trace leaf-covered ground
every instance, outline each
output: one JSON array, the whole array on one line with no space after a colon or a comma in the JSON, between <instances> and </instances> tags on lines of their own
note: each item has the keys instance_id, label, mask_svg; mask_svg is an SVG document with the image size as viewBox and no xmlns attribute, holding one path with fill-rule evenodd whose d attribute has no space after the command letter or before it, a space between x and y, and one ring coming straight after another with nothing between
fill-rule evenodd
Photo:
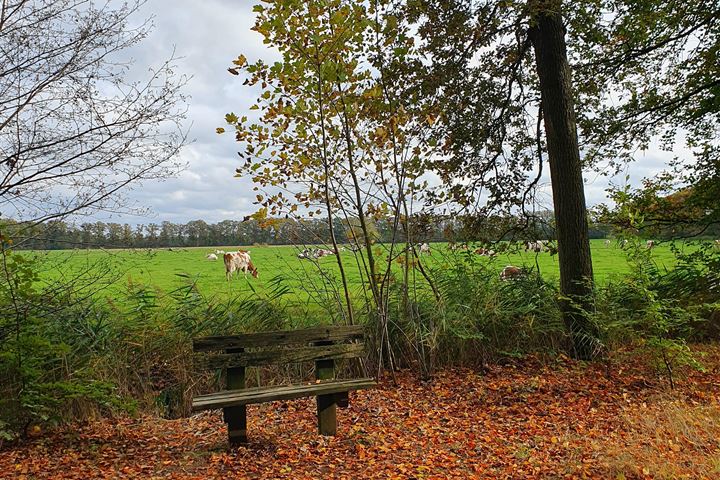
<instances>
[{"instance_id":1,"label":"leaf-covered ground","mask_svg":"<svg viewBox=\"0 0 720 480\"><path fill-rule=\"evenodd\" d=\"M315 435L314 398L249 407L250 445L229 450L220 414L215 412L177 420L164 420L152 417L100 421L39 436L0 453L0 478L103 478L166 478L189 479L224 478L588 478L720 478L720 349L714 348L703 360L708 372L688 372L671 393L665 381L641 366L582 365L563 358L548 364L532 361L492 368L483 373L462 369L440 372L431 383L424 383L406 372L384 380L379 389L352 394L350 409L338 410L339 428L337 437L327 438Z\"/></svg>"}]
</instances>

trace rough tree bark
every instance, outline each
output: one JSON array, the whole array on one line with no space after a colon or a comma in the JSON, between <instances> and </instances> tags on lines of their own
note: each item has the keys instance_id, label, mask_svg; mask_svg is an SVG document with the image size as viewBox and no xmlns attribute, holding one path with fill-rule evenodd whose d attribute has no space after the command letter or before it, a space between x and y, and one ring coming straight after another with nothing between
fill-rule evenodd
<instances>
[{"instance_id":1,"label":"rough tree bark","mask_svg":"<svg viewBox=\"0 0 720 480\"><path fill-rule=\"evenodd\" d=\"M595 332L588 315L592 307L593 275L584 189L573 98L570 67L567 58L565 31L561 14L561 0L532 1L528 2L532 13L532 23L529 33L533 45L542 101L542 107L550 168L559 255L561 292L565 298L561 302L564 323L570 334L575 356L581 360L593 357Z\"/></svg>"}]
</instances>

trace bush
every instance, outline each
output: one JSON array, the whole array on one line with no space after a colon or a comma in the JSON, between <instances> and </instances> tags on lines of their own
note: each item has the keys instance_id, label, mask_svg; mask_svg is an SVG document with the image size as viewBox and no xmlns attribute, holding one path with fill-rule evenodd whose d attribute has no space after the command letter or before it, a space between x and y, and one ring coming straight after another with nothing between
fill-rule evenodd
<instances>
[{"instance_id":1,"label":"bush","mask_svg":"<svg viewBox=\"0 0 720 480\"><path fill-rule=\"evenodd\" d=\"M503 357L513 357L532 352L554 352L562 348L565 341L565 334L557 302L557 290L537 273L529 270L525 276L511 281L501 281L495 265L482 262L476 255L460 253L447 258L447 263L431 272L441 300L436 301L429 289L414 292L404 306L403 285L396 283L392 303L391 335L393 350L404 355L405 359L420 356L429 371L440 366L483 362Z\"/></svg>"},{"instance_id":2,"label":"bush","mask_svg":"<svg viewBox=\"0 0 720 480\"><path fill-rule=\"evenodd\" d=\"M686 344L692 339L707 338L707 322L712 320L710 312L715 311L720 292L718 278L716 271L718 255L709 248L701 248L688 253L676 250L677 264L671 268L661 268L653 262L648 249L637 239L632 239L625 249L632 268L632 274L616 278L604 287L598 290L596 320L602 330L605 342L611 345L636 343L658 370L666 374L671 386L674 387L674 373L677 368L687 367L702 368Z\"/></svg>"},{"instance_id":3,"label":"bush","mask_svg":"<svg viewBox=\"0 0 720 480\"><path fill-rule=\"evenodd\" d=\"M92 362L93 352L104 349L102 335L103 323L93 315L93 309L72 301L68 293L52 286L42 290L37 289L36 264L26 257L3 249L3 279L0 283L0 354L0 375L4 380L0 388L0 420L3 431L0 435L7 439L25 431L32 424L44 422L56 423L64 416L89 416L95 411L121 408L127 410L132 408L132 403L123 401L116 391L113 384L96 377Z\"/></svg>"}]
</instances>

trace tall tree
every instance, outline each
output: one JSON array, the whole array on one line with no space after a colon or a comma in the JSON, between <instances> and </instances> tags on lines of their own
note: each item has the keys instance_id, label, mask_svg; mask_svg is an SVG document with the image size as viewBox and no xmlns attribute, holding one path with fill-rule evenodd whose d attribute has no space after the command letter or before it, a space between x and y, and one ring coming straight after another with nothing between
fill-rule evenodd
<instances>
[{"instance_id":1,"label":"tall tree","mask_svg":"<svg viewBox=\"0 0 720 480\"><path fill-rule=\"evenodd\" d=\"M656 192L673 184L685 189L683 205L672 214L702 211L704 226L720 221L715 194L720 190L719 99L720 5L712 0L667 1L663 0L585 0L571 3L558 0L528 0L524 2L503 2L495 0L429 2L420 0L406 2L407 21L416 24L429 60L417 80L428 101L445 106L441 116L447 155L437 169L449 187L440 188L437 196L483 215L492 210L519 210L530 217L536 215L528 206L543 171L543 153L548 155L560 248L563 293L569 297L590 293L591 268L583 209L581 168L613 174L654 143L668 150L684 142L689 153L671 164L671 173L647 183ZM571 329L577 355L585 358L590 352L573 328L579 327L592 336L590 325L577 314L590 306L579 303L577 311L566 310L566 320ZM579 142L576 136L575 113L579 129ZM545 138L540 137L544 122Z\"/></svg>"},{"instance_id":2,"label":"tall tree","mask_svg":"<svg viewBox=\"0 0 720 480\"><path fill-rule=\"evenodd\" d=\"M530 0L518 3L491 1L469 2L454 0L441 3L422 1L407 3L406 21L417 25L423 49L430 60L418 74L417 84L427 102L442 106L438 142L444 143L445 155L432 166L445 181L437 190L436 199L452 204L457 210L489 220L493 215L508 216L518 211L528 218L527 226L540 220L533 208L536 189L543 174L545 154L549 161L559 253L563 315L575 356L588 359L593 353L595 332L589 319L593 277L581 160L576 126L571 68L568 62L564 13L567 8L561 0Z\"/></svg>"},{"instance_id":3,"label":"tall tree","mask_svg":"<svg viewBox=\"0 0 720 480\"><path fill-rule=\"evenodd\" d=\"M590 358L593 354L594 344L590 335L595 333L587 315L591 308L593 270L590 250L588 220L584 191L580 153L578 142L571 72L567 57L566 32L561 13L561 2L557 0L540 0L529 3L532 12L531 23L528 33L534 49L541 97L540 106L544 123L552 185L556 230L558 244L561 290L566 297L562 302L564 321L571 336L576 355L581 358Z\"/></svg>"}]
</instances>

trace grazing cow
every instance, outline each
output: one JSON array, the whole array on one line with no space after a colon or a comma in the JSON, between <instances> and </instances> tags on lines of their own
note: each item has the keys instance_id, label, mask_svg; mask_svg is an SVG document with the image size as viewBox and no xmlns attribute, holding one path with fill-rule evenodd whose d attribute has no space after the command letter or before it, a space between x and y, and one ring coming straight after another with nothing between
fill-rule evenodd
<instances>
[{"instance_id":1,"label":"grazing cow","mask_svg":"<svg viewBox=\"0 0 720 480\"><path fill-rule=\"evenodd\" d=\"M545 248L545 241L537 240L539 241L527 242L526 241L525 247L525 251L531 250L532 251L537 253L542 252Z\"/></svg>"},{"instance_id":2,"label":"grazing cow","mask_svg":"<svg viewBox=\"0 0 720 480\"><path fill-rule=\"evenodd\" d=\"M305 248L302 252L298 253L297 257L301 259L318 259L324 257L324 256L335 255L335 253L333 250L323 249L309 249Z\"/></svg>"},{"instance_id":3,"label":"grazing cow","mask_svg":"<svg viewBox=\"0 0 720 480\"><path fill-rule=\"evenodd\" d=\"M237 252L231 252L224 254L223 258L226 271L226 279L230 281L234 272L243 271L246 279L248 270L254 278L258 278L259 274L257 269L252 263L249 252L241 250Z\"/></svg>"},{"instance_id":4,"label":"grazing cow","mask_svg":"<svg viewBox=\"0 0 720 480\"><path fill-rule=\"evenodd\" d=\"M421 243L423 244L418 244L420 254L432 254L430 247L428 243Z\"/></svg>"},{"instance_id":5,"label":"grazing cow","mask_svg":"<svg viewBox=\"0 0 720 480\"><path fill-rule=\"evenodd\" d=\"M335 255L334 251L333 250L323 249L317 249L312 253L313 257L313 258L318 259L326 256Z\"/></svg>"},{"instance_id":6,"label":"grazing cow","mask_svg":"<svg viewBox=\"0 0 720 480\"><path fill-rule=\"evenodd\" d=\"M212 261L216 261L218 258L216 254L211 253L206 256L206 258L207 260Z\"/></svg>"},{"instance_id":7,"label":"grazing cow","mask_svg":"<svg viewBox=\"0 0 720 480\"><path fill-rule=\"evenodd\" d=\"M605 247L610 247L611 243L612 242L608 239L607 239L604 241Z\"/></svg>"},{"instance_id":8,"label":"grazing cow","mask_svg":"<svg viewBox=\"0 0 720 480\"><path fill-rule=\"evenodd\" d=\"M215 253L217 255L224 255L226 252L223 250L216 250Z\"/></svg>"},{"instance_id":9,"label":"grazing cow","mask_svg":"<svg viewBox=\"0 0 720 480\"><path fill-rule=\"evenodd\" d=\"M474 253L478 255L492 257L496 255L496 251L482 247L475 250Z\"/></svg>"},{"instance_id":10,"label":"grazing cow","mask_svg":"<svg viewBox=\"0 0 720 480\"><path fill-rule=\"evenodd\" d=\"M519 267L511 265L507 265L502 271L500 275L500 280L505 281L516 279L522 277L525 273L523 269Z\"/></svg>"},{"instance_id":11,"label":"grazing cow","mask_svg":"<svg viewBox=\"0 0 720 480\"><path fill-rule=\"evenodd\" d=\"M649 249L651 249L655 247L655 241L653 240L647 240L646 244L646 248Z\"/></svg>"}]
</instances>

